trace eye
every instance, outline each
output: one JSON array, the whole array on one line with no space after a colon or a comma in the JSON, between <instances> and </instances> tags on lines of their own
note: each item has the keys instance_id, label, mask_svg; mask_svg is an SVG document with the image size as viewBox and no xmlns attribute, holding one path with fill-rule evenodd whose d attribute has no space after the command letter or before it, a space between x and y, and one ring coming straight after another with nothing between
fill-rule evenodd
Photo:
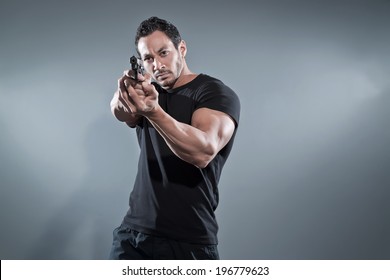
<instances>
[{"instance_id":1,"label":"eye","mask_svg":"<svg viewBox=\"0 0 390 280\"><path fill-rule=\"evenodd\" d=\"M160 56L164 57L168 55L169 53L169 51L165 50L164 50L160 52Z\"/></svg>"},{"instance_id":2,"label":"eye","mask_svg":"<svg viewBox=\"0 0 390 280\"><path fill-rule=\"evenodd\" d=\"M151 57L145 57L144 60L146 62L152 62L153 60L153 58Z\"/></svg>"}]
</instances>

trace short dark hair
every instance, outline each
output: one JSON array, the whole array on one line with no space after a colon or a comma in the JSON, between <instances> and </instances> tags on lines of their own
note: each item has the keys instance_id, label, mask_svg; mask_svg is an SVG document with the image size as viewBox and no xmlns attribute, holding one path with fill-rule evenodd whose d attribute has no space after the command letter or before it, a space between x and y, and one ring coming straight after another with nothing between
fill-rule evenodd
<instances>
[{"instance_id":1,"label":"short dark hair","mask_svg":"<svg viewBox=\"0 0 390 280\"><path fill-rule=\"evenodd\" d=\"M149 35L155 31L160 31L164 33L167 37L168 36L177 50L181 40L181 36L178 30L175 25L168 21L154 16L147 19L142 22L138 27L135 39L135 46L138 53L138 43L141 37L145 37Z\"/></svg>"}]
</instances>

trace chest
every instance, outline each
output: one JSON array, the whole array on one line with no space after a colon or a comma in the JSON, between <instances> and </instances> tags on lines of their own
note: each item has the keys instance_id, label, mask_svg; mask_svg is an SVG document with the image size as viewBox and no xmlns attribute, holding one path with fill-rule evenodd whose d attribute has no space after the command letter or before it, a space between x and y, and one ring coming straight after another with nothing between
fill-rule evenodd
<instances>
[{"instance_id":1,"label":"chest","mask_svg":"<svg viewBox=\"0 0 390 280\"><path fill-rule=\"evenodd\" d=\"M164 93L159 95L159 103L163 110L169 114L173 118L182 123L191 124L191 119L197 103L193 96L178 94Z\"/></svg>"}]
</instances>

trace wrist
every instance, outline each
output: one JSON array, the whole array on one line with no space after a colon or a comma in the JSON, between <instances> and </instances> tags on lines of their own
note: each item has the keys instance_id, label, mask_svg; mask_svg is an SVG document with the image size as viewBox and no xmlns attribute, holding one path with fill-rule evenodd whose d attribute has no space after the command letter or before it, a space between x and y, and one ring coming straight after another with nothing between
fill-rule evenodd
<instances>
[{"instance_id":1,"label":"wrist","mask_svg":"<svg viewBox=\"0 0 390 280\"><path fill-rule=\"evenodd\" d=\"M155 122L162 119L164 116L165 111L157 104L153 109L148 112L145 115L150 121Z\"/></svg>"}]
</instances>

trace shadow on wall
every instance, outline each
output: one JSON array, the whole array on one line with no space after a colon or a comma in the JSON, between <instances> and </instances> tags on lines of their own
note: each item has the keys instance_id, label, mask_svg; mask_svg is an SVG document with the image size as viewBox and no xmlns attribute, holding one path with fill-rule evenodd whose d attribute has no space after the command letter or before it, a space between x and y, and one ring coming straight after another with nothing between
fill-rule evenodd
<instances>
[{"instance_id":1,"label":"shadow on wall","mask_svg":"<svg viewBox=\"0 0 390 280\"><path fill-rule=\"evenodd\" d=\"M250 192L237 194L232 201L246 207L240 208L238 217L249 217L237 223L237 219L233 228L247 228L239 243L235 242L237 234L230 233L231 240L225 240L226 245L224 258L229 259L390 259L390 253L390 143L390 92L386 91L374 98L365 102L355 114L344 131L330 141L326 148L311 155L311 164L306 166L296 166L291 162L288 170L282 169L277 179L265 180L257 174L252 174L251 182L256 186ZM253 195L261 189L265 190L260 196Z\"/></svg>"},{"instance_id":2,"label":"shadow on wall","mask_svg":"<svg viewBox=\"0 0 390 280\"><path fill-rule=\"evenodd\" d=\"M138 157L135 139L128 129L111 117L101 117L88 127L85 143L89 168L78 190L71 195L64 205L56 209L44 230L44 234L37 241L29 257L33 259L107 259L112 241L112 230L119 225L127 209L128 197L133 181L135 166L131 166Z\"/></svg>"},{"instance_id":3,"label":"shadow on wall","mask_svg":"<svg viewBox=\"0 0 390 280\"><path fill-rule=\"evenodd\" d=\"M25 257L24 249L30 245L28 239L23 237L28 226L28 221L26 221L26 210L35 211L34 206L26 206L25 196L31 201L35 201L42 196L42 191L31 188L31 186L39 185L40 180L33 171L27 167L23 163L25 159L23 151L16 140L11 134L11 130L0 118L0 130L1 132L0 143L0 219L2 228L0 232L0 259L19 259Z\"/></svg>"},{"instance_id":4,"label":"shadow on wall","mask_svg":"<svg viewBox=\"0 0 390 280\"><path fill-rule=\"evenodd\" d=\"M306 170L305 175L297 182L293 182L286 197L293 198L294 203L288 202L279 204L290 206L282 209L279 213L280 224L275 225L278 229L288 228L289 241L279 235L279 245L285 246L291 253L286 256L293 258L326 259L390 259L390 188L390 110L390 92L385 92L377 98L369 101L362 106L355 116L353 123L332 145L327 153L322 153L315 164Z\"/></svg>"}]
</instances>

